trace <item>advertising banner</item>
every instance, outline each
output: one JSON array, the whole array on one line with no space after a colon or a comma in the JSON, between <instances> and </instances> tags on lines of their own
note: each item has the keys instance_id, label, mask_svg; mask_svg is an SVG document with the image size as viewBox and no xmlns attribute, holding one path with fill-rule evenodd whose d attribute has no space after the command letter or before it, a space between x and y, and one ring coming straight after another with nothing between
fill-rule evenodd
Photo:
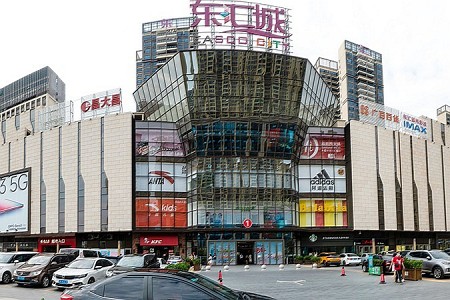
<instances>
[{"instance_id":1,"label":"advertising banner","mask_svg":"<svg viewBox=\"0 0 450 300\"><path fill-rule=\"evenodd\" d=\"M122 108L121 89L120 88L101 92L82 97L80 109L81 109L81 119L83 120L88 118L104 116L113 113L117 113L122 112Z\"/></svg>"},{"instance_id":2,"label":"advertising banner","mask_svg":"<svg viewBox=\"0 0 450 300\"><path fill-rule=\"evenodd\" d=\"M183 146L176 130L164 129L136 129L135 139L136 141L136 156L143 157L151 156L162 157L183 157L184 153Z\"/></svg>"},{"instance_id":3,"label":"advertising banner","mask_svg":"<svg viewBox=\"0 0 450 300\"><path fill-rule=\"evenodd\" d=\"M176 227L178 228L187 226L187 202L186 198L136 198L136 227Z\"/></svg>"},{"instance_id":4,"label":"advertising banner","mask_svg":"<svg viewBox=\"0 0 450 300\"><path fill-rule=\"evenodd\" d=\"M345 166L329 165L298 165L299 182L298 189L300 193L346 193L346 177Z\"/></svg>"},{"instance_id":5,"label":"advertising banner","mask_svg":"<svg viewBox=\"0 0 450 300\"><path fill-rule=\"evenodd\" d=\"M171 163L149 162L136 162L136 191L166 192L187 192L186 177L186 164L180 163Z\"/></svg>"},{"instance_id":6,"label":"advertising banner","mask_svg":"<svg viewBox=\"0 0 450 300\"><path fill-rule=\"evenodd\" d=\"M30 195L29 191L30 169L24 169L17 171L1 175L0 176L0 231L12 233L17 232L26 232L29 230L28 226L29 222L29 207Z\"/></svg>"},{"instance_id":7,"label":"advertising banner","mask_svg":"<svg viewBox=\"0 0 450 300\"><path fill-rule=\"evenodd\" d=\"M301 154L301 159L316 159L333 160L331 159L340 160L345 160L345 141L344 136L336 135L328 135L312 134L308 134L305 139Z\"/></svg>"},{"instance_id":8,"label":"advertising banner","mask_svg":"<svg viewBox=\"0 0 450 300\"><path fill-rule=\"evenodd\" d=\"M340 199L299 199L299 213L300 227L326 227L347 226L347 202L345 198Z\"/></svg>"}]
</instances>

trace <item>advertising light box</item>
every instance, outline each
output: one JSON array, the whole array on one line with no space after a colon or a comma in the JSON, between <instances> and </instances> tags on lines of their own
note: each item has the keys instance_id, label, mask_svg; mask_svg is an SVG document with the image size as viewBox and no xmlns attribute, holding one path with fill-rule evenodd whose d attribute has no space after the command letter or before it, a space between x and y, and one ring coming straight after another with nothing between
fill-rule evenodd
<instances>
[{"instance_id":1,"label":"advertising light box","mask_svg":"<svg viewBox=\"0 0 450 300\"><path fill-rule=\"evenodd\" d=\"M298 169L299 179L299 192L304 193L346 193L346 177L345 166L327 165L300 165Z\"/></svg>"},{"instance_id":2,"label":"advertising light box","mask_svg":"<svg viewBox=\"0 0 450 300\"><path fill-rule=\"evenodd\" d=\"M14 172L0 175L0 232L28 232L29 216L29 205L30 195L29 191L30 169L25 169Z\"/></svg>"},{"instance_id":3,"label":"advertising light box","mask_svg":"<svg viewBox=\"0 0 450 300\"><path fill-rule=\"evenodd\" d=\"M136 162L136 191L165 192L186 192L187 188L186 183L186 164L180 163L141 162L140 162Z\"/></svg>"}]
</instances>

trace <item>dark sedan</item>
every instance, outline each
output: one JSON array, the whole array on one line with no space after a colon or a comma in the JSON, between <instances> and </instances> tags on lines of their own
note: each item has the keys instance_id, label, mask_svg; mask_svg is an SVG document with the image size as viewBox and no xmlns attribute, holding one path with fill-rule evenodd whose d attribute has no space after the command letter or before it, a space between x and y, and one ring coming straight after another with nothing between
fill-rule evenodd
<instances>
[{"instance_id":1,"label":"dark sedan","mask_svg":"<svg viewBox=\"0 0 450 300\"><path fill-rule=\"evenodd\" d=\"M146 272L130 272L111 277L92 285L72 290L67 290L61 295L60 300L77 300L81 299L86 300L116 299L129 300L152 300L177 299L190 300L236 300L240 299L245 300L274 300L274 298L262 295L233 290L217 283L213 280L197 273L187 272L175 270L160 269Z\"/></svg>"},{"instance_id":2,"label":"dark sedan","mask_svg":"<svg viewBox=\"0 0 450 300\"><path fill-rule=\"evenodd\" d=\"M385 274L391 273L391 260L386 257L376 254L377 255L372 255L372 259L377 260L382 260L383 272ZM367 258L362 264L362 268L363 272L368 272L369 270L369 261Z\"/></svg>"}]
</instances>

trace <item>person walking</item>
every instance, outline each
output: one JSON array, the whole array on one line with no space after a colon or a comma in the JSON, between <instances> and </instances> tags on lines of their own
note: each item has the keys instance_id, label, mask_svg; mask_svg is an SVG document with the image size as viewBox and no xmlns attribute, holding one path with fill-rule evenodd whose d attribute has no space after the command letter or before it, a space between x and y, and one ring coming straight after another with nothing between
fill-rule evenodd
<instances>
[{"instance_id":1,"label":"person walking","mask_svg":"<svg viewBox=\"0 0 450 300\"><path fill-rule=\"evenodd\" d=\"M395 281L396 283L400 283L404 282L402 275L402 271L404 268L404 260L400 253L397 253L395 257L394 257L392 261L394 265L395 273Z\"/></svg>"}]
</instances>

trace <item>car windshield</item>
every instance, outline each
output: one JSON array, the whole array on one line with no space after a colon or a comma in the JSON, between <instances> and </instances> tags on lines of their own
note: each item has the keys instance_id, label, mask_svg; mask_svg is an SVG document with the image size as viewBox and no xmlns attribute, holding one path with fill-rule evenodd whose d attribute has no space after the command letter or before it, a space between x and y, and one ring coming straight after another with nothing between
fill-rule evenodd
<instances>
[{"instance_id":1,"label":"car windshield","mask_svg":"<svg viewBox=\"0 0 450 300\"><path fill-rule=\"evenodd\" d=\"M144 257L142 256L124 256L117 264L117 266L132 267L143 267L144 265Z\"/></svg>"},{"instance_id":2,"label":"car windshield","mask_svg":"<svg viewBox=\"0 0 450 300\"><path fill-rule=\"evenodd\" d=\"M214 291L219 293L224 297L227 299L232 299L234 300L239 299L239 294L235 291L218 283L213 280L202 275L193 273L184 272L182 273L177 273L177 276L183 277L204 287L210 290L214 290Z\"/></svg>"},{"instance_id":3,"label":"car windshield","mask_svg":"<svg viewBox=\"0 0 450 300\"><path fill-rule=\"evenodd\" d=\"M348 253L347 256L350 257L356 257L359 256L353 253Z\"/></svg>"},{"instance_id":4,"label":"car windshield","mask_svg":"<svg viewBox=\"0 0 450 300\"><path fill-rule=\"evenodd\" d=\"M0 263L8 263L13 256L15 254L0 254Z\"/></svg>"},{"instance_id":5,"label":"car windshield","mask_svg":"<svg viewBox=\"0 0 450 300\"><path fill-rule=\"evenodd\" d=\"M69 264L67 267L69 268L76 269L91 269L96 261L92 260L77 259Z\"/></svg>"},{"instance_id":6,"label":"car windshield","mask_svg":"<svg viewBox=\"0 0 450 300\"><path fill-rule=\"evenodd\" d=\"M37 255L39 256L35 256L28 260L27 263L29 265L47 265L49 262L51 258L50 256L41 256Z\"/></svg>"},{"instance_id":7,"label":"car windshield","mask_svg":"<svg viewBox=\"0 0 450 300\"><path fill-rule=\"evenodd\" d=\"M450 260L450 256L446 253L441 251L433 251L429 253L436 259L441 259Z\"/></svg>"}]
</instances>

